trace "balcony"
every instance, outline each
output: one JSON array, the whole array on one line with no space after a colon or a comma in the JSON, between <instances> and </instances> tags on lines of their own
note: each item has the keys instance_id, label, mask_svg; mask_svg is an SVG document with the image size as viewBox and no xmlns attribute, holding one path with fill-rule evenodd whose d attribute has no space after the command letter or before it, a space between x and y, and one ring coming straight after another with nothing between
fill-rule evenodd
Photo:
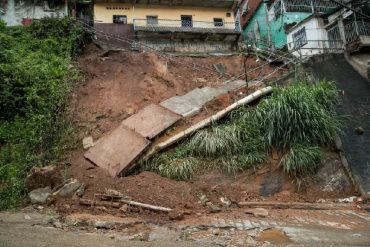
<instances>
[{"instance_id":1,"label":"balcony","mask_svg":"<svg viewBox=\"0 0 370 247\"><path fill-rule=\"evenodd\" d=\"M134 30L137 31L151 32L166 33L199 33L222 34L240 34L241 30L239 25L235 22L221 22L223 21L215 22L206 22L200 21L182 20L154 19L134 19Z\"/></svg>"},{"instance_id":2,"label":"balcony","mask_svg":"<svg viewBox=\"0 0 370 247\"><path fill-rule=\"evenodd\" d=\"M294 12L315 13L330 14L341 8L341 5L331 1L321 0L278 0L273 3L269 9L274 11L275 15L282 10L286 12ZM345 3L349 1L347 0L339 0L339 2Z\"/></svg>"}]
</instances>

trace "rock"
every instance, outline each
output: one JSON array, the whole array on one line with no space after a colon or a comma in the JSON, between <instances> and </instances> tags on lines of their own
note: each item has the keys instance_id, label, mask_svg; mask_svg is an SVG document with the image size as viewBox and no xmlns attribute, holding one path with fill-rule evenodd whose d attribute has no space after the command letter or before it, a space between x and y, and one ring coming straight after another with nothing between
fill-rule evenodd
<instances>
[{"instance_id":1,"label":"rock","mask_svg":"<svg viewBox=\"0 0 370 247\"><path fill-rule=\"evenodd\" d=\"M210 213L217 213L221 212L221 208L220 208L217 206L213 204L212 204L208 206L208 209Z\"/></svg>"},{"instance_id":2,"label":"rock","mask_svg":"<svg viewBox=\"0 0 370 247\"><path fill-rule=\"evenodd\" d=\"M225 197L221 197L220 200L221 202L227 206L230 206L232 203L229 199Z\"/></svg>"},{"instance_id":3,"label":"rock","mask_svg":"<svg viewBox=\"0 0 370 247\"><path fill-rule=\"evenodd\" d=\"M46 202L48 198L51 194L52 191L51 190L50 186L46 186L48 187L36 189L31 191L28 195L30 199L32 204L42 204L46 203Z\"/></svg>"},{"instance_id":4,"label":"rock","mask_svg":"<svg viewBox=\"0 0 370 247\"><path fill-rule=\"evenodd\" d=\"M362 135L364 133L364 129L361 127L357 127L355 130L358 135Z\"/></svg>"},{"instance_id":5,"label":"rock","mask_svg":"<svg viewBox=\"0 0 370 247\"><path fill-rule=\"evenodd\" d=\"M248 214L252 214L256 217L267 217L269 214L267 210L263 208L255 208L251 209L248 209L244 212Z\"/></svg>"},{"instance_id":6,"label":"rock","mask_svg":"<svg viewBox=\"0 0 370 247\"><path fill-rule=\"evenodd\" d=\"M170 220L180 220L184 219L184 213L180 211L176 210L173 210L169 212L168 215Z\"/></svg>"},{"instance_id":7,"label":"rock","mask_svg":"<svg viewBox=\"0 0 370 247\"><path fill-rule=\"evenodd\" d=\"M86 186L83 182L76 192L76 194L78 197L82 197L84 195L86 188Z\"/></svg>"},{"instance_id":8,"label":"rock","mask_svg":"<svg viewBox=\"0 0 370 247\"><path fill-rule=\"evenodd\" d=\"M78 189L81 185L81 183L77 180L73 178L66 180L64 184L60 189L53 193L53 196L68 197L72 196Z\"/></svg>"},{"instance_id":9,"label":"rock","mask_svg":"<svg viewBox=\"0 0 370 247\"><path fill-rule=\"evenodd\" d=\"M26 214L25 216L24 214L24 219L27 220L31 220L32 219L31 216L30 216Z\"/></svg>"},{"instance_id":10,"label":"rock","mask_svg":"<svg viewBox=\"0 0 370 247\"><path fill-rule=\"evenodd\" d=\"M199 83L205 83L208 81L206 79L202 78L196 78L195 81Z\"/></svg>"},{"instance_id":11,"label":"rock","mask_svg":"<svg viewBox=\"0 0 370 247\"><path fill-rule=\"evenodd\" d=\"M63 183L63 176L60 168L53 165L45 167L39 168L41 167L36 167L32 168L31 172L27 177L25 181L25 183L26 187L29 192L36 189L43 188L50 186L50 188L54 188L59 185Z\"/></svg>"},{"instance_id":12,"label":"rock","mask_svg":"<svg viewBox=\"0 0 370 247\"><path fill-rule=\"evenodd\" d=\"M199 199L199 203L205 206L207 202L209 202L208 198L203 194L202 194Z\"/></svg>"},{"instance_id":13,"label":"rock","mask_svg":"<svg viewBox=\"0 0 370 247\"><path fill-rule=\"evenodd\" d=\"M124 213L126 213L128 210L128 205L126 204L124 204L119 210Z\"/></svg>"},{"instance_id":14,"label":"rock","mask_svg":"<svg viewBox=\"0 0 370 247\"><path fill-rule=\"evenodd\" d=\"M224 75L225 74L227 69L225 65L223 64L215 64L213 65L215 69L220 75Z\"/></svg>"},{"instance_id":15,"label":"rock","mask_svg":"<svg viewBox=\"0 0 370 247\"><path fill-rule=\"evenodd\" d=\"M111 228L113 224L109 222L103 221L95 221L94 223L94 227L100 229L109 229Z\"/></svg>"},{"instance_id":16,"label":"rock","mask_svg":"<svg viewBox=\"0 0 370 247\"><path fill-rule=\"evenodd\" d=\"M355 196L350 197L341 199L338 199L338 202L343 203L351 203L355 201L356 198L357 200L357 197Z\"/></svg>"},{"instance_id":17,"label":"rock","mask_svg":"<svg viewBox=\"0 0 370 247\"><path fill-rule=\"evenodd\" d=\"M90 136L88 137L83 138L83 147L85 150L89 149L89 148L94 146L94 144L93 137Z\"/></svg>"},{"instance_id":18,"label":"rock","mask_svg":"<svg viewBox=\"0 0 370 247\"><path fill-rule=\"evenodd\" d=\"M43 221L43 224L53 224L53 226L55 222L59 221L57 217L56 216L48 215L49 216L45 216L42 221Z\"/></svg>"}]
</instances>

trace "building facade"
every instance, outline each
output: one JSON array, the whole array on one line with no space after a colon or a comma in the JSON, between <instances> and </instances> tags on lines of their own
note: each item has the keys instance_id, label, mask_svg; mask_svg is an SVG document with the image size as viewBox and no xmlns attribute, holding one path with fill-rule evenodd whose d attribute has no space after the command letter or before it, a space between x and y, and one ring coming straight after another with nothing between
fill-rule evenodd
<instances>
[{"instance_id":1,"label":"building facade","mask_svg":"<svg viewBox=\"0 0 370 247\"><path fill-rule=\"evenodd\" d=\"M68 4L66 0L44 1L20 0L2 0L0 4L0 19L6 22L8 26L12 26L24 24L25 25L29 24L33 19L40 19L48 17L63 17L68 16Z\"/></svg>"},{"instance_id":2,"label":"building facade","mask_svg":"<svg viewBox=\"0 0 370 247\"><path fill-rule=\"evenodd\" d=\"M201 1L191 0L135 0L118 0L114 1L96 0L94 3L94 24L95 28L102 32L137 40L142 44L152 47L158 50L162 50L170 52L194 52L199 53L232 51L235 47L241 32L237 2L232 0L205 0ZM100 38L104 38L102 34Z\"/></svg>"}]
</instances>

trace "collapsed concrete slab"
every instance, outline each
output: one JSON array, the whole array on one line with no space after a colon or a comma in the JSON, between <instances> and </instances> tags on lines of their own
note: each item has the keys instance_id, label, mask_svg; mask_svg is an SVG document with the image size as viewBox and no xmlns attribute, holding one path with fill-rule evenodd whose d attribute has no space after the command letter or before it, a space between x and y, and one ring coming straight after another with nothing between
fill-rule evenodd
<instances>
[{"instance_id":1,"label":"collapsed concrete slab","mask_svg":"<svg viewBox=\"0 0 370 247\"><path fill-rule=\"evenodd\" d=\"M142 136L151 139L155 137L171 126L183 117L170 111L160 106L155 104L151 104L141 110L136 114L128 118L121 123Z\"/></svg>"},{"instance_id":2,"label":"collapsed concrete slab","mask_svg":"<svg viewBox=\"0 0 370 247\"><path fill-rule=\"evenodd\" d=\"M221 85L217 87L225 90L228 91L228 92L237 90L243 87L247 86L247 85L246 81L242 80L235 80L233 81L227 82L222 85Z\"/></svg>"},{"instance_id":3,"label":"collapsed concrete slab","mask_svg":"<svg viewBox=\"0 0 370 247\"><path fill-rule=\"evenodd\" d=\"M161 103L160 104L160 105L169 110L184 117L190 117L195 115L199 113L200 109L200 108L188 101L183 98L178 96L175 96Z\"/></svg>"},{"instance_id":4,"label":"collapsed concrete slab","mask_svg":"<svg viewBox=\"0 0 370 247\"><path fill-rule=\"evenodd\" d=\"M103 137L96 142L95 146L91 147L85 154L85 158L89 160L98 166L108 171L110 175L114 176L118 176L122 172L124 172L128 170L139 155L147 148L150 143L148 140L129 128L124 125L120 125L120 126L107 135Z\"/></svg>"}]
</instances>

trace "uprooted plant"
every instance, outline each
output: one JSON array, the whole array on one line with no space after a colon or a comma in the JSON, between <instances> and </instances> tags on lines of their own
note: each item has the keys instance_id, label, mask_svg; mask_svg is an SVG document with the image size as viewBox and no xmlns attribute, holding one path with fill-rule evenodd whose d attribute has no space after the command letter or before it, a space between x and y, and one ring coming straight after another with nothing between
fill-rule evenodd
<instances>
[{"instance_id":1,"label":"uprooted plant","mask_svg":"<svg viewBox=\"0 0 370 247\"><path fill-rule=\"evenodd\" d=\"M336 135L340 130L340 124L334 112L334 107L338 100L337 90L334 83L323 81L315 84L303 83L296 83L285 88L276 88L271 96L265 99L254 109L244 108L234 111L226 122L218 125L214 124L210 128L199 131L192 137L177 147L161 154L152 161L152 165L161 175L178 179L189 179L200 169L216 168L228 173L236 173L253 167L266 161L268 152L274 149L284 154L280 164L284 171L295 178L300 179L316 172L323 156L322 147L331 143Z\"/></svg>"}]
</instances>

